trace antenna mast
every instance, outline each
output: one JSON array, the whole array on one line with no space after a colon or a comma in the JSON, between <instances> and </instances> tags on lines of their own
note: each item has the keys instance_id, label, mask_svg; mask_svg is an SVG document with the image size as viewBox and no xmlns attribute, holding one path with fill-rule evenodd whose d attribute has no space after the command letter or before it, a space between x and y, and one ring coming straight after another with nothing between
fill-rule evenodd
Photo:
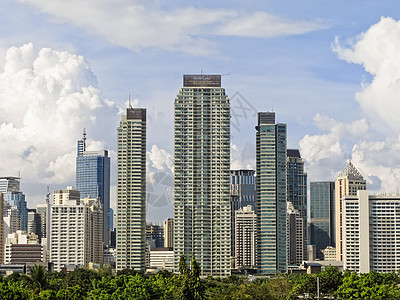
<instances>
[{"instance_id":1,"label":"antenna mast","mask_svg":"<svg viewBox=\"0 0 400 300\"><path fill-rule=\"evenodd\" d=\"M83 135L83 139L82 137L83 143L83 151L86 151L86 138L87 140L86 135L86 131L84 127Z\"/></svg>"},{"instance_id":2,"label":"antenna mast","mask_svg":"<svg viewBox=\"0 0 400 300\"><path fill-rule=\"evenodd\" d=\"M50 197L49 186L47 186L46 201L47 204L50 204Z\"/></svg>"}]
</instances>

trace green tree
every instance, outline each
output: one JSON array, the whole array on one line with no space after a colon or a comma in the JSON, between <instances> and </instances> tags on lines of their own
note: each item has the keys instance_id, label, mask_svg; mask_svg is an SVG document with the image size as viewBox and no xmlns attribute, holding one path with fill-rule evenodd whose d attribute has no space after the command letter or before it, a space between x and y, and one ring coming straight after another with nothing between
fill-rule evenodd
<instances>
[{"instance_id":1,"label":"green tree","mask_svg":"<svg viewBox=\"0 0 400 300\"><path fill-rule=\"evenodd\" d=\"M179 275L180 283L180 287L177 292L176 297L181 300L187 300L192 299L196 300L198 299L202 299L204 294L204 290L202 284L200 280L200 276L201 270L199 265L195 259L193 252L191 255L191 267L190 269L186 262L186 258L182 253L179 264L180 277Z\"/></svg>"},{"instance_id":2,"label":"green tree","mask_svg":"<svg viewBox=\"0 0 400 300\"><path fill-rule=\"evenodd\" d=\"M69 273L65 276L64 283L64 289L68 290L68 287L72 287L79 286L82 288L82 293L86 294L87 293L93 288L93 284L92 283L94 279L98 279L101 277L94 271L83 268L79 268Z\"/></svg>"},{"instance_id":3,"label":"green tree","mask_svg":"<svg viewBox=\"0 0 400 300\"><path fill-rule=\"evenodd\" d=\"M29 276L25 275L23 275L24 280L24 285L28 288L33 291L34 294L40 294L41 291L46 289L48 285L47 274L47 270L42 266L38 265L34 265L31 269L30 271L30 275Z\"/></svg>"},{"instance_id":4,"label":"green tree","mask_svg":"<svg viewBox=\"0 0 400 300\"><path fill-rule=\"evenodd\" d=\"M29 292L25 289L24 289L22 285L22 281L18 281L10 280L8 281L4 281L0 282L0 295L2 300L22 300L29 299Z\"/></svg>"}]
</instances>

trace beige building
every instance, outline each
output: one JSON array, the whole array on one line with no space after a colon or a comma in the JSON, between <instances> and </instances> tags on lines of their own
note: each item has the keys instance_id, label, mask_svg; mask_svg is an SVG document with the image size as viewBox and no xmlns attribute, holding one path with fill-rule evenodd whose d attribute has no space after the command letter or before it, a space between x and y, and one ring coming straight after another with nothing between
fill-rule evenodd
<instances>
[{"instance_id":1,"label":"beige building","mask_svg":"<svg viewBox=\"0 0 400 300\"><path fill-rule=\"evenodd\" d=\"M336 261L343 261L343 198L346 196L353 196L357 195L357 191L362 190L366 190L366 182L360 172L353 165L350 160L347 165L339 175L335 182L335 231L336 239L335 237L336 255Z\"/></svg>"},{"instance_id":2,"label":"beige building","mask_svg":"<svg viewBox=\"0 0 400 300\"><path fill-rule=\"evenodd\" d=\"M368 195L368 191L358 191L357 196L345 196L343 204L343 252L344 268L359 273L367 273L372 271L383 272L398 272L400 269L400 244L399 240L400 224L400 195L391 196L383 195Z\"/></svg>"},{"instance_id":3,"label":"beige building","mask_svg":"<svg viewBox=\"0 0 400 300\"><path fill-rule=\"evenodd\" d=\"M25 231L18 230L16 232L8 234L5 244L5 255L4 264L22 264L40 262L46 262L46 246L39 243L39 239L37 235L33 233L28 233Z\"/></svg>"},{"instance_id":4,"label":"beige building","mask_svg":"<svg viewBox=\"0 0 400 300\"><path fill-rule=\"evenodd\" d=\"M167 270L171 272L173 272L174 266L174 252L172 248L166 247L162 247L164 248L155 248L151 250L150 251L150 255L149 264L150 268L154 268L160 270Z\"/></svg>"},{"instance_id":5,"label":"beige building","mask_svg":"<svg viewBox=\"0 0 400 300\"><path fill-rule=\"evenodd\" d=\"M164 247L173 248L173 233L174 235L173 227L173 223L174 219L173 218L169 218L164 221Z\"/></svg>"},{"instance_id":6,"label":"beige building","mask_svg":"<svg viewBox=\"0 0 400 300\"><path fill-rule=\"evenodd\" d=\"M335 261L336 259L336 248L332 247L333 246L329 246L322 250L321 251L323 255L323 260L326 261Z\"/></svg>"},{"instance_id":7,"label":"beige building","mask_svg":"<svg viewBox=\"0 0 400 300\"><path fill-rule=\"evenodd\" d=\"M80 200L89 207L89 218L90 226L89 230L90 234L90 262L97 264L103 264L103 245L104 247L103 238L103 212L101 202L99 198L85 198Z\"/></svg>"},{"instance_id":8,"label":"beige building","mask_svg":"<svg viewBox=\"0 0 400 300\"><path fill-rule=\"evenodd\" d=\"M257 261L257 216L253 210L251 204L235 211L235 228L234 232L235 244L235 268L246 267L250 267L255 268Z\"/></svg>"}]
</instances>

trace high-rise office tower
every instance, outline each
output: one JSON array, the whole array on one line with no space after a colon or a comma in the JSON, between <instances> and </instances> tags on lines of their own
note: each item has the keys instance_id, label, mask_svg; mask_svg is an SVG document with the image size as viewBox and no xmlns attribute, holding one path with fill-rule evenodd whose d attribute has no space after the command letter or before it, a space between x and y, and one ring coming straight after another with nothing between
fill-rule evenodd
<instances>
[{"instance_id":1,"label":"high-rise office tower","mask_svg":"<svg viewBox=\"0 0 400 300\"><path fill-rule=\"evenodd\" d=\"M287 202L287 246L288 264L293 265L299 265L306 259L307 255L307 248L304 247L306 239L304 235L306 230L303 228L306 226L305 217L302 216L300 211L295 208L291 202Z\"/></svg>"},{"instance_id":2,"label":"high-rise office tower","mask_svg":"<svg viewBox=\"0 0 400 300\"><path fill-rule=\"evenodd\" d=\"M164 247L171 248L173 248L173 236L174 238L173 225L174 220L173 218L169 218L164 221Z\"/></svg>"},{"instance_id":3,"label":"high-rise office tower","mask_svg":"<svg viewBox=\"0 0 400 300\"><path fill-rule=\"evenodd\" d=\"M242 169L240 170L230 170L231 178L231 183L230 187L231 195L231 256L236 258L235 251L235 217L236 211L251 204L254 213L256 209L255 205L256 199L256 179L254 170L248 170Z\"/></svg>"},{"instance_id":4,"label":"high-rise office tower","mask_svg":"<svg viewBox=\"0 0 400 300\"><path fill-rule=\"evenodd\" d=\"M25 195L20 190L20 177L0 177L0 192L3 193L3 198L5 203L11 206L15 206L17 208L20 219L20 227L16 230L27 230L28 217L28 213L27 204L25 199Z\"/></svg>"},{"instance_id":5,"label":"high-rise office tower","mask_svg":"<svg viewBox=\"0 0 400 300\"><path fill-rule=\"evenodd\" d=\"M235 254L234 252L235 260L235 264L234 266L236 269L241 267L254 268L256 267L257 259L257 250L256 246L257 242L257 217L253 208L251 205L248 205L235 211L234 239L235 243Z\"/></svg>"},{"instance_id":6,"label":"high-rise office tower","mask_svg":"<svg viewBox=\"0 0 400 300\"><path fill-rule=\"evenodd\" d=\"M368 195L368 191L364 190L359 190L355 196L344 196L342 205L343 211L343 242L344 246L343 259L344 268L358 273L368 273L372 271L383 272L398 272L400 269L400 258L399 254L400 250L399 236L400 226L400 196L374 195Z\"/></svg>"},{"instance_id":7,"label":"high-rise office tower","mask_svg":"<svg viewBox=\"0 0 400 300\"><path fill-rule=\"evenodd\" d=\"M298 243L302 243L302 247L298 244L296 248L298 252L295 256L296 258L295 263L299 265L305 260L307 260L307 246L308 242L307 235L307 174L304 170L304 162L298 149L287 149L287 201L293 204L294 209L298 211L304 224L302 226L303 232L299 232L299 226L297 226L297 231L299 235L297 238ZM293 259L289 261L293 261Z\"/></svg>"},{"instance_id":8,"label":"high-rise office tower","mask_svg":"<svg viewBox=\"0 0 400 300\"><path fill-rule=\"evenodd\" d=\"M366 190L366 182L360 172L355 168L353 164L349 161L346 166L339 175L335 182L335 231L336 239L335 237L336 251L336 261L343 261L343 200L344 196L348 196L357 195L357 191L362 190Z\"/></svg>"},{"instance_id":9,"label":"high-rise office tower","mask_svg":"<svg viewBox=\"0 0 400 300\"><path fill-rule=\"evenodd\" d=\"M257 199L256 197L258 241L257 245L258 249L257 264L258 272L264 274L273 274L279 272L286 272L287 264L286 228L287 174L286 154L287 150L287 137L286 124L275 123L275 112L258 112L258 124L256 127L256 167Z\"/></svg>"},{"instance_id":10,"label":"high-rise office tower","mask_svg":"<svg viewBox=\"0 0 400 300\"><path fill-rule=\"evenodd\" d=\"M230 195L230 105L228 97L221 85L221 75L183 75L183 85L175 100L174 109L175 113L174 136L174 236L175 270L178 271L178 264L182 253L188 258L193 253L202 270L202 275L225 276L230 274L231 234Z\"/></svg>"},{"instance_id":11,"label":"high-rise office tower","mask_svg":"<svg viewBox=\"0 0 400 300\"><path fill-rule=\"evenodd\" d=\"M146 239L145 231L146 223L146 109L129 107L125 115L123 115L118 130L117 183L117 246L116 244L117 251L116 266L117 270L129 268L141 271L145 271Z\"/></svg>"},{"instance_id":12,"label":"high-rise office tower","mask_svg":"<svg viewBox=\"0 0 400 300\"><path fill-rule=\"evenodd\" d=\"M84 131L83 139L78 141L76 163L76 189L80 192L81 198L98 198L100 199L104 215L103 218L104 223L103 226L103 237L104 245L108 245L110 232L109 226L110 212L110 158L107 150L95 151L86 151L86 134Z\"/></svg>"},{"instance_id":13,"label":"high-rise office tower","mask_svg":"<svg viewBox=\"0 0 400 300\"><path fill-rule=\"evenodd\" d=\"M39 242L41 241L42 235L41 217L39 213L37 213L36 209L28 209L28 222L27 229L28 227L27 233L33 233L38 236Z\"/></svg>"},{"instance_id":14,"label":"high-rise office tower","mask_svg":"<svg viewBox=\"0 0 400 300\"><path fill-rule=\"evenodd\" d=\"M328 181L324 182L310 182L310 221L309 238L310 244L316 246L316 254L318 258L323 259L322 250L329 246L335 246L335 236L334 232L335 226L335 213L334 209L335 183L333 182Z\"/></svg>"}]
</instances>

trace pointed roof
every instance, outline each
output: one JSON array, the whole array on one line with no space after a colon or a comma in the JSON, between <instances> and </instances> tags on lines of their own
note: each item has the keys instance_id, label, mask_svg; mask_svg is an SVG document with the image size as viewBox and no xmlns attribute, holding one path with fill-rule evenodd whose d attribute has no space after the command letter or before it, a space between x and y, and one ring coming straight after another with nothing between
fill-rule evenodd
<instances>
[{"instance_id":1,"label":"pointed roof","mask_svg":"<svg viewBox=\"0 0 400 300\"><path fill-rule=\"evenodd\" d=\"M351 162L350 160L349 160L346 166L338 176L339 177L350 177L348 178L363 180L363 176L362 175L355 167Z\"/></svg>"}]
</instances>

